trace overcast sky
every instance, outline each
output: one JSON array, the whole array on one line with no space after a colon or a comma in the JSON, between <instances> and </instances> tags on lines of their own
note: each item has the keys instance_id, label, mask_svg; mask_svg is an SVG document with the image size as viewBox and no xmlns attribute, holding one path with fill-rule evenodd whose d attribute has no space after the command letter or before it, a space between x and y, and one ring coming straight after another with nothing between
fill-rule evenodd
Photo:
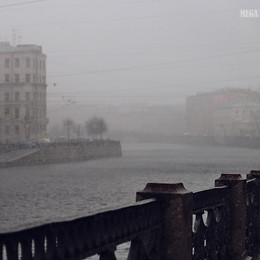
<instances>
[{"instance_id":1,"label":"overcast sky","mask_svg":"<svg viewBox=\"0 0 260 260\"><path fill-rule=\"evenodd\" d=\"M209 91L225 87L238 87L260 89L260 18L240 18L240 9L256 9L260 17L260 0L195 0L171 0L45 0L41 1L25 0L0 0L0 40L14 43L41 45L47 57L48 104L59 104L69 99L80 104L102 103L109 104L138 103L143 102L147 104L173 104L184 102L184 96L192 95L199 91ZM14 28L16 37L11 35Z\"/></svg>"}]
</instances>

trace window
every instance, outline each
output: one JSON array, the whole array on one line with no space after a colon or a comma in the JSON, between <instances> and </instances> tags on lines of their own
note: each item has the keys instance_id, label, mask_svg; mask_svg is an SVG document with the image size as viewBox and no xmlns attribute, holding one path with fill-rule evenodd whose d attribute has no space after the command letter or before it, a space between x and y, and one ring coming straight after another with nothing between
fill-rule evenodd
<instances>
[{"instance_id":1,"label":"window","mask_svg":"<svg viewBox=\"0 0 260 260\"><path fill-rule=\"evenodd\" d=\"M30 94L31 93L27 92L26 91L25 96L26 101L30 101Z\"/></svg>"},{"instance_id":2,"label":"window","mask_svg":"<svg viewBox=\"0 0 260 260\"><path fill-rule=\"evenodd\" d=\"M25 110L25 119L29 119L30 115L30 111L28 107L26 107Z\"/></svg>"},{"instance_id":3,"label":"window","mask_svg":"<svg viewBox=\"0 0 260 260\"><path fill-rule=\"evenodd\" d=\"M15 101L19 101L19 92L15 92Z\"/></svg>"},{"instance_id":4,"label":"window","mask_svg":"<svg viewBox=\"0 0 260 260\"><path fill-rule=\"evenodd\" d=\"M33 59L33 68L36 68L36 59Z\"/></svg>"},{"instance_id":5,"label":"window","mask_svg":"<svg viewBox=\"0 0 260 260\"><path fill-rule=\"evenodd\" d=\"M40 65L39 66L41 70L42 68L42 61L40 61Z\"/></svg>"},{"instance_id":6,"label":"window","mask_svg":"<svg viewBox=\"0 0 260 260\"><path fill-rule=\"evenodd\" d=\"M36 101L37 99L37 92L34 92L33 95L33 100Z\"/></svg>"},{"instance_id":7,"label":"window","mask_svg":"<svg viewBox=\"0 0 260 260\"><path fill-rule=\"evenodd\" d=\"M37 75L33 74L33 81L35 84L36 80L36 76Z\"/></svg>"},{"instance_id":8,"label":"window","mask_svg":"<svg viewBox=\"0 0 260 260\"><path fill-rule=\"evenodd\" d=\"M5 117L6 119L10 119L10 109L9 108L5 108Z\"/></svg>"},{"instance_id":9,"label":"window","mask_svg":"<svg viewBox=\"0 0 260 260\"><path fill-rule=\"evenodd\" d=\"M33 111L33 118L36 118L37 116L37 111L38 113L37 108L34 108Z\"/></svg>"},{"instance_id":10,"label":"window","mask_svg":"<svg viewBox=\"0 0 260 260\"><path fill-rule=\"evenodd\" d=\"M10 82L10 75L9 74L5 74L5 82Z\"/></svg>"},{"instance_id":11,"label":"window","mask_svg":"<svg viewBox=\"0 0 260 260\"><path fill-rule=\"evenodd\" d=\"M20 59L19 58L15 58L15 66L16 68L20 67Z\"/></svg>"},{"instance_id":12,"label":"window","mask_svg":"<svg viewBox=\"0 0 260 260\"><path fill-rule=\"evenodd\" d=\"M5 100L6 102L9 101L10 94L7 92L5 94Z\"/></svg>"},{"instance_id":13,"label":"window","mask_svg":"<svg viewBox=\"0 0 260 260\"><path fill-rule=\"evenodd\" d=\"M26 82L30 82L30 74L26 74Z\"/></svg>"},{"instance_id":14,"label":"window","mask_svg":"<svg viewBox=\"0 0 260 260\"><path fill-rule=\"evenodd\" d=\"M15 119L19 119L19 108L15 108Z\"/></svg>"},{"instance_id":15,"label":"window","mask_svg":"<svg viewBox=\"0 0 260 260\"><path fill-rule=\"evenodd\" d=\"M29 69L30 65L30 58L28 56L26 59L26 67L28 67Z\"/></svg>"},{"instance_id":16,"label":"window","mask_svg":"<svg viewBox=\"0 0 260 260\"><path fill-rule=\"evenodd\" d=\"M7 58L5 60L5 68L9 68L10 66L10 60L11 59Z\"/></svg>"},{"instance_id":17,"label":"window","mask_svg":"<svg viewBox=\"0 0 260 260\"><path fill-rule=\"evenodd\" d=\"M19 129L20 131L19 125L16 125L15 128L15 134L18 135L19 135L19 131L20 133Z\"/></svg>"},{"instance_id":18,"label":"window","mask_svg":"<svg viewBox=\"0 0 260 260\"><path fill-rule=\"evenodd\" d=\"M16 73L15 76L15 82L19 82L20 81L20 77L19 74Z\"/></svg>"},{"instance_id":19,"label":"window","mask_svg":"<svg viewBox=\"0 0 260 260\"><path fill-rule=\"evenodd\" d=\"M6 135L10 134L10 128L7 124L5 127L5 133Z\"/></svg>"}]
</instances>

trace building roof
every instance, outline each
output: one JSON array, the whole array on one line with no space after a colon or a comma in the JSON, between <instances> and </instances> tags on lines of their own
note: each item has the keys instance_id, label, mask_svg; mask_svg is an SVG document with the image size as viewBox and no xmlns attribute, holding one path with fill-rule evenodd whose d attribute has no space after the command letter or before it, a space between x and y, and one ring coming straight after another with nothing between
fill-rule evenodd
<instances>
[{"instance_id":1,"label":"building roof","mask_svg":"<svg viewBox=\"0 0 260 260\"><path fill-rule=\"evenodd\" d=\"M23 52L42 52L42 50L41 46L30 44L25 44L21 45L13 46L8 42L0 42L0 53L6 53Z\"/></svg>"},{"instance_id":2,"label":"building roof","mask_svg":"<svg viewBox=\"0 0 260 260\"><path fill-rule=\"evenodd\" d=\"M6 42L0 42L0 52L3 53L10 52L14 52L16 48L10 45L10 43Z\"/></svg>"}]
</instances>

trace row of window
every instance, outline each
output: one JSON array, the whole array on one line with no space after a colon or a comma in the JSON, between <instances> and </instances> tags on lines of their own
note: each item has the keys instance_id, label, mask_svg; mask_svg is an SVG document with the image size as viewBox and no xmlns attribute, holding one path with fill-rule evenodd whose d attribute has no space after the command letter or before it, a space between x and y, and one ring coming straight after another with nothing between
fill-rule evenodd
<instances>
[{"instance_id":1,"label":"row of window","mask_svg":"<svg viewBox=\"0 0 260 260\"><path fill-rule=\"evenodd\" d=\"M26 57L25 62L25 66L28 68L32 67L31 66L31 61L30 57ZM43 69L45 70L46 65L44 60L40 60L38 64L39 64L39 69ZM14 60L14 64L15 68L19 68L20 66L20 58L15 58ZM5 58L5 68L10 68L11 61L10 58ZM35 59L33 59L33 68L36 68L37 66L37 60Z\"/></svg>"},{"instance_id":2,"label":"row of window","mask_svg":"<svg viewBox=\"0 0 260 260\"><path fill-rule=\"evenodd\" d=\"M31 74L25 74L25 76L24 80L21 80L20 78L20 74L16 73L14 75L14 82L31 82ZM45 76L41 77L39 75L36 79L36 75L34 73L33 76L32 82L35 83L44 83L45 85L46 81L46 77ZM11 82L10 75L11 74L5 74L5 83L7 83Z\"/></svg>"},{"instance_id":3,"label":"row of window","mask_svg":"<svg viewBox=\"0 0 260 260\"><path fill-rule=\"evenodd\" d=\"M35 133L37 132L37 130L43 131L46 129L42 126L44 125L38 125L40 126L35 126L31 128L32 132ZM10 135L11 133L11 127L8 125L6 125L4 130L5 134L6 135ZM14 127L14 131L15 135L19 135L20 133L20 127L19 125L15 125ZM26 129L24 130L28 132L28 129Z\"/></svg>"},{"instance_id":4,"label":"row of window","mask_svg":"<svg viewBox=\"0 0 260 260\"><path fill-rule=\"evenodd\" d=\"M42 93L33 92L33 101L45 101L46 95ZM11 101L10 93L9 92L5 92L5 102L7 102ZM31 95L30 95L31 93L29 92L25 92L25 101L30 101L31 99ZM20 101L20 93L17 91L16 90L14 97L15 101Z\"/></svg>"},{"instance_id":5,"label":"row of window","mask_svg":"<svg viewBox=\"0 0 260 260\"><path fill-rule=\"evenodd\" d=\"M33 118L36 118L37 114L40 118L43 118L45 114L45 109L35 109L31 112L33 112ZM6 107L4 111L6 121L7 120L11 118L11 112L9 107ZM14 111L14 118L16 119L20 119L20 110L19 108L15 108ZM26 120L30 119L30 110L27 106L25 109L25 113L24 118Z\"/></svg>"},{"instance_id":6,"label":"row of window","mask_svg":"<svg viewBox=\"0 0 260 260\"><path fill-rule=\"evenodd\" d=\"M20 117L20 112L19 108L15 108L14 115L15 119L19 119ZM9 108L5 108L5 117L7 120L10 116L10 109Z\"/></svg>"}]
</instances>

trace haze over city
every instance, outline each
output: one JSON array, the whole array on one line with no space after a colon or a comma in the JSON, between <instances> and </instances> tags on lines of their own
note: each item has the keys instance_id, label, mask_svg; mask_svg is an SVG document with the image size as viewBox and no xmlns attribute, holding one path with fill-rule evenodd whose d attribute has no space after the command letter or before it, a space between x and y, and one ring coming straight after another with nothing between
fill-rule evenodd
<instances>
[{"instance_id":1,"label":"haze over city","mask_svg":"<svg viewBox=\"0 0 260 260\"><path fill-rule=\"evenodd\" d=\"M28 43L41 45L48 58L48 98L50 103L62 101L61 96L68 97L78 102L127 103L145 102L150 103L176 103L187 95L194 94L198 91L207 91L228 86L259 88L259 75L258 68L260 55L259 44L260 40L259 25L259 19L240 18L240 9L260 9L259 1L223 1L166 1L102 0L94 1L72 0L36 1L1 1L0 9L1 15L0 40L16 43Z\"/></svg>"},{"instance_id":2,"label":"haze over city","mask_svg":"<svg viewBox=\"0 0 260 260\"><path fill-rule=\"evenodd\" d=\"M141 105L148 106L168 105L173 106L185 104L186 97L202 91L211 91L228 87L258 90L260 86L259 79L260 44L259 18L241 18L241 10L253 9L259 12L260 6L259 1L254 0L246 1L213 1L200 0L195 2L187 1L165 1L106 0L90 1L77 0L31 1L16 1L2 1L0 7L1 22L0 29L0 41L10 41L13 45L20 44L37 44L43 47L43 51L47 56L47 108L50 125L59 118L68 115L74 116L88 106L127 106L128 110ZM95 108L93 114L99 111ZM79 115L77 120L82 120Z\"/></svg>"}]
</instances>

